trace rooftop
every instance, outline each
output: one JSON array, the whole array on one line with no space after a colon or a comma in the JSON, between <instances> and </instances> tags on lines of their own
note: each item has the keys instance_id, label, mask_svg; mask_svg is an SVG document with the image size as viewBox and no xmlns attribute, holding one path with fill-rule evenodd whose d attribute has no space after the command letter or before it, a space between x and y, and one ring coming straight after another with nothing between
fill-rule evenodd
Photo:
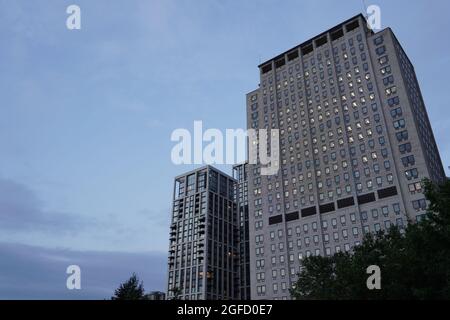
<instances>
[{"instance_id":1,"label":"rooftop","mask_svg":"<svg viewBox=\"0 0 450 320\"><path fill-rule=\"evenodd\" d=\"M355 25L352 25L351 22L355 21L360 21L361 19L366 20L364 16L360 13L337 25L325 31L294 47L258 65L259 68L275 60L275 61L283 57L287 54L300 48L303 54L305 50L312 50L313 41L315 40L318 42L317 44L321 45L325 35L332 33L337 32L342 29L345 25L348 31L353 30L348 28L355 28L359 26L359 24Z\"/></svg>"}]
</instances>

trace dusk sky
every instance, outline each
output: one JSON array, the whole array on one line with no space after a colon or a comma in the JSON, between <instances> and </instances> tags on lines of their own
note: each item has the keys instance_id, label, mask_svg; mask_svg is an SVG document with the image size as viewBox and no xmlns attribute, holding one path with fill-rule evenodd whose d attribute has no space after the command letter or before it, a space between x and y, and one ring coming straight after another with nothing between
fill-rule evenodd
<instances>
[{"instance_id":1,"label":"dusk sky","mask_svg":"<svg viewBox=\"0 0 450 320\"><path fill-rule=\"evenodd\" d=\"M204 128L245 128L245 94L257 88L259 79L258 64L365 10L361 0L334 1L214 0L94 0L48 1L0 0L0 299L17 298L98 299L109 298L117 286L134 272L143 280L146 291L165 290L170 209L174 176L194 168L190 165L174 165L171 161L171 149L176 144L169 139L172 131L180 127L192 131L194 120L202 120ZM380 5L382 27L391 27L414 65L446 173L450 176L450 109L448 104L450 64L450 44L448 40L450 3L446 1L391 1L365 2ZM66 290L66 266L77 263L82 269L82 290ZM81 7L81 30L68 30L66 9L71 3ZM230 172L229 166L217 167Z\"/></svg>"}]
</instances>

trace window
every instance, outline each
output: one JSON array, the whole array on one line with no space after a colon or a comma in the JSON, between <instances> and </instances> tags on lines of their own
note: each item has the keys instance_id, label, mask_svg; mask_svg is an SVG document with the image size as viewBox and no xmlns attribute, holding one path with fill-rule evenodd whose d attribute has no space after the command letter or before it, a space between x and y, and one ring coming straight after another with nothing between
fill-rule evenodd
<instances>
[{"instance_id":1,"label":"window","mask_svg":"<svg viewBox=\"0 0 450 320\"><path fill-rule=\"evenodd\" d=\"M407 140L408 138L408 131L406 130L398 132L396 134L397 141L400 142L404 140Z\"/></svg>"},{"instance_id":2,"label":"window","mask_svg":"<svg viewBox=\"0 0 450 320\"><path fill-rule=\"evenodd\" d=\"M402 111L401 107L396 107L398 108L391 109L390 113L393 118L398 118L396 117L402 116Z\"/></svg>"},{"instance_id":3,"label":"window","mask_svg":"<svg viewBox=\"0 0 450 320\"><path fill-rule=\"evenodd\" d=\"M277 257L273 256L272 255L271 260L272 265L275 265L276 263L276 258Z\"/></svg>"},{"instance_id":4,"label":"window","mask_svg":"<svg viewBox=\"0 0 450 320\"><path fill-rule=\"evenodd\" d=\"M397 96L395 97L389 98L388 101L388 105L391 107L395 105L398 105L399 103L399 97Z\"/></svg>"},{"instance_id":5,"label":"window","mask_svg":"<svg viewBox=\"0 0 450 320\"><path fill-rule=\"evenodd\" d=\"M278 236L279 238L283 237L283 231L284 230L280 229L278 231Z\"/></svg>"},{"instance_id":6,"label":"window","mask_svg":"<svg viewBox=\"0 0 450 320\"><path fill-rule=\"evenodd\" d=\"M263 259L258 259L260 260L256 260L256 267L259 268L263 268L265 263L265 260Z\"/></svg>"},{"instance_id":7,"label":"window","mask_svg":"<svg viewBox=\"0 0 450 320\"><path fill-rule=\"evenodd\" d=\"M420 182L415 182L417 183L412 183L408 185L409 190L411 194L413 194L417 192L422 192L422 186Z\"/></svg>"},{"instance_id":8,"label":"window","mask_svg":"<svg viewBox=\"0 0 450 320\"><path fill-rule=\"evenodd\" d=\"M278 285L279 284L275 283L273 285L273 291L275 294L278 290Z\"/></svg>"},{"instance_id":9,"label":"window","mask_svg":"<svg viewBox=\"0 0 450 320\"><path fill-rule=\"evenodd\" d=\"M374 44L378 46L379 45L383 43L383 36L381 35L375 38L374 39Z\"/></svg>"},{"instance_id":10,"label":"window","mask_svg":"<svg viewBox=\"0 0 450 320\"><path fill-rule=\"evenodd\" d=\"M382 75L389 74L391 73L391 68L390 66L386 66L386 67L380 69L380 71Z\"/></svg>"},{"instance_id":11,"label":"window","mask_svg":"<svg viewBox=\"0 0 450 320\"><path fill-rule=\"evenodd\" d=\"M319 240L319 239L318 235L314 235L313 240L315 244L318 244Z\"/></svg>"},{"instance_id":12,"label":"window","mask_svg":"<svg viewBox=\"0 0 450 320\"><path fill-rule=\"evenodd\" d=\"M394 83L394 78L391 74L390 76L388 76L384 78L383 79L383 83L386 87L387 86Z\"/></svg>"},{"instance_id":13,"label":"window","mask_svg":"<svg viewBox=\"0 0 450 320\"><path fill-rule=\"evenodd\" d=\"M407 153L411 152L412 148L410 143L407 143L399 145L399 150L401 154Z\"/></svg>"},{"instance_id":14,"label":"window","mask_svg":"<svg viewBox=\"0 0 450 320\"><path fill-rule=\"evenodd\" d=\"M389 95L396 94L397 92L397 90L396 86L391 86L393 87L390 87L386 89L385 88L385 92L386 96L391 96Z\"/></svg>"},{"instance_id":15,"label":"window","mask_svg":"<svg viewBox=\"0 0 450 320\"><path fill-rule=\"evenodd\" d=\"M383 65L387 63L388 61L388 57L386 56L384 56L378 59L378 60L381 66L382 65Z\"/></svg>"},{"instance_id":16,"label":"window","mask_svg":"<svg viewBox=\"0 0 450 320\"><path fill-rule=\"evenodd\" d=\"M342 232L343 238L346 239L348 238L348 234L347 229L343 229Z\"/></svg>"},{"instance_id":17,"label":"window","mask_svg":"<svg viewBox=\"0 0 450 320\"><path fill-rule=\"evenodd\" d=\"M331 220L333 228L336 228L337 226L337 220L338 219L334 218Z\"/></svg>"},{"instance_id":18,"label":"window","mask_svg":"<svg viewBox=\"0 0 450 320\"><path fill-rule=\"evenodd\" d=\"M405 126L405 121L403 118L393 122L393 125L396 130L401 129L399 128L404 128Z\"/></svg>"},{"instance_id":19,"label":"window","mask_svg":"<svg viewBox=\"0 0 450 320\"><path fill-rule=\"evenodd\" d=\"M391 226L391 222L388 220L387 219L384 223L385 225L385 229L389 229Z\"/></svg>"},{"instance_id":20,"label":"window","mask_svg":"<svg viewBox=\"0 0 450 320\"><path fill-rule=\"evenodd\" d=\"M418 211L419 210L425 210L426 208L426 200L424 199L418 199L420 200L416 200L412 201L413 208Z\"/></svg>"},{"instance_id":21,"label":"window","mask_svg":"<svg viewBox=\"0 0 450 320\"><path fill-rule=\"evenodd\" d=\"M385 53L386 49L384 45L380 47L379 47L375 50L377 54L377 55L381 55Z\"/></svg>"},{"instance_id":22,"label":"window","mask_svg":"<svg viewBox=\"0 0 450 320\"><path fill-rule=\"evenodd\" d=\"M415 160L414 155L408 155L410 156L402 157L401 159L404 166L404 167L408 167L409 165L413 165L415 164Z\"/></svg>"},{"instance_id":23,"label":"window","mask_svg":"<svg viewBox=\"0 0 450 320\"><path fill-rule=\"evenodd\" d=\"M334 232L333 235L334 240L337 241L339 240L339 236L337 232Z\"/></svg>"},{"instance_id":24,"label":"window","mask_svg":"<svg viewBox=\"0 0 450 320\"><path fill-rule=\"evenodd\" d=\"M257 286L257 293L260 295L264 295L266 291L266 286L264 285L260 286Z\"/></svg>"},{"instance_id":25,"label":"window","mask_svg":"<svg viewBox=\"0 0 450 320\"><path fill-rule=\"evenodd\" d=\"M400 213L400 205L399 203L395 203L391 206L393 206L393 210L396 215L399 215Z\"/></svg>"},{"instance_id":26,"label":"window","mask_svg":"<svg viewBox=\"0 0 450 320\"><path fill-rule=\"evenodd\" d=\"M366 211L362 211L360 214L362 222L363 221L367 221L368 215L367 217L367 213Z\"/></svg>"},{"instance_id":27,"label":"window","mask_svg":"<svg viewBox=\"0 0 450 320\"><path fill-rule=\"evenodd\" d=\"M406 170L405 173L405 177L409 180L418 178L418 172L417 168L412 168L414 169Z\"/></svg>"},{"instance_id":28,"label":"window","mask_svg":"<svg viewBox=\"0 0 450 320\"><path fill-rule=\"evenodd\" d=\"M305 237L304 241L306 246L309 246L310 242L310 238L309 237Z\"/></svg>"},{"instance_id":29,"label":"window","mask_svg":"<svg viewBox=\"0 0 450 320\"><path fill-rule=\"evenodd\" d=\"M372 217L373 219L377 219L378 217L378 209L373 209L371 210L372 214Z\"/></svg>"}]
</instances>

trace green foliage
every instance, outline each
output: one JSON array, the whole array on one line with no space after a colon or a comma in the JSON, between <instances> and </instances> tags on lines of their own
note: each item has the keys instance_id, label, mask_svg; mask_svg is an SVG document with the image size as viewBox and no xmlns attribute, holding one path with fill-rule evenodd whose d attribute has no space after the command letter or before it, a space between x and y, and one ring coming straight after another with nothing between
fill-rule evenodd
<instances>
[{"instance_id":1,"label":"green foliage","mask_svg":"<svg viewBox=\"0 0 450 320\"><path fill-rule=\"evenodd\" d=\"M425 195L430 203L426 218L417 223L409 223L403 235L397 227L393 227L388 231L375 234L367 234L360 246L354 248L353 254L343 253L337 253L330 257L315 256L306 258L303 262L301 271L297 282L291 290L292 297L296 299L444 299L450 299L450 181L438 187L425 179L424 184ZM365 272L369 265L378 265L381 270L381 290L369 290L365 284L369 275Z\"/></svg>"},{"instance_id":2,"label":"green foliage","mask_svg":"<svg viewBox=\"0 0 450 320\"><path fill-rule=\"evenodd\" d=\"M120 285L115 291L114 296L110 299L115 300L141 300L145 299L143 283L142 281L138 281L140 280L134 272L131 277L125 282Z\"/></svg>"}]
</instances>

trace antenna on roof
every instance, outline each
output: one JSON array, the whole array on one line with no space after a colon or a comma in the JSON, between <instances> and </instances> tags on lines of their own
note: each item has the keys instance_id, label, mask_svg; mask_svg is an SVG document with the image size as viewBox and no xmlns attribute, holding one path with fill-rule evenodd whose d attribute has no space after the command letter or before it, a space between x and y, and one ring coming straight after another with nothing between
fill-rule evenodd
<instances>
[{"instance_id":1,"label":"antenna on roof","mask_svg":"<svg viewBox=\"0 0 450 320\"><path fill-rule=\"evenodd\" d=\"M367 8L366 1L364 0L362 0L363 12L363 14L367 21L368 17L367 12Z\"/></svg>"}]
</instances>

